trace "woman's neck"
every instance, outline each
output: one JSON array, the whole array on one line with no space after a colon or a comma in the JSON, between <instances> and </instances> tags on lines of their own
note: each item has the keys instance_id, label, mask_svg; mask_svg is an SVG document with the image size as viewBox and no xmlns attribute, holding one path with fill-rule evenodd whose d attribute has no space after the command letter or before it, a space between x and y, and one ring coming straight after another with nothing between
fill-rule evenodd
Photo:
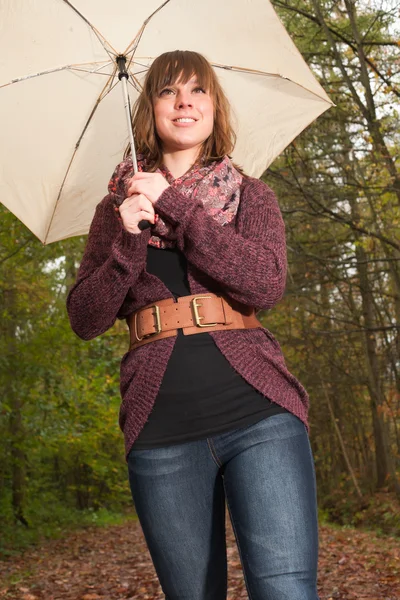
<instances>
[{"instance_id":1,"label":"woman's neck","mask_svg":"<svg viewBox=\"0 0 400 600\"><path fill-rule=\"evenodd\" d=\"M179 178L187 172L195 163L198 156L199 150L198 148L172 152L165 152L163 155L163 163L168 169L174 178L175 179Z\"/></svg>"}]
</instances>

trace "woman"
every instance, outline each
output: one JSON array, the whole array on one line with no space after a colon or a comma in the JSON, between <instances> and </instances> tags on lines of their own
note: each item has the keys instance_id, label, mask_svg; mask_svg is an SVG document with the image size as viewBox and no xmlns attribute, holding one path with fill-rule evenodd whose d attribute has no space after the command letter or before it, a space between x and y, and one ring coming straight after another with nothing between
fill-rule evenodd
<instances>
[{"instance_id":1,"label":"woman","mask_svg":"<svg viewBox=\"0 0 400 600\"><path fill-rule=\"evenodd\" d=\"M278 343L256 318L255 311L272 308L283 295L286 275L285 229L274 193L262 182L244 175L229 159L235 139L229 120L229 105L209 63L199 53L177 51L159 56L151 66L135 109L133 124L141 172L132 177L132 162L129 156L117 166L109 185L109 193L97 207L77 280L68 297L68 309L72 327L79 336L88 340L108 330L118 318L126 318L130 328L130 349L122 359L120 425L124 433L131 490L136 509L163 591L168 600L221 600L227 597L227 568L225 533L225 502L228 507L241 558L249 597L253 600L316 600L318 542L315 475L308 435L308 398L303 386L288 372ZM137 225L145 219L152 226L142 231Z\"/></svg>"}]
</instances>

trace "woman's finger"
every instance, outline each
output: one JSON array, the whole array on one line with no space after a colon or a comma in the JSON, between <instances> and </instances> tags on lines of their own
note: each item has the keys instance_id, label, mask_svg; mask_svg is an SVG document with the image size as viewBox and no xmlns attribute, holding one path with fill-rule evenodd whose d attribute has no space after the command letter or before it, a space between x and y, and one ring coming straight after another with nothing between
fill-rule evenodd
<instances>
[{"instance_id":1,"label":"woman's finger","mask_svg":"<svg viewBox=\"0 0 400 600\"><path fill-rule=\"evenodd\" d=\"M138 222L142 220L146 220L151 222L154 223L155 219L155 214L144 210L142 210L135 214L138 218Z\"/></svg>"},{"instance_id":2,"label":"woman's finger","mask_svg":"<svg viewBox=\"0 0 400 600\"><path fill-rule=\"evenodd\" d=\"M131 197L132 195L140 193L137 188L138 188L138 184L141 188L142 187L140 183L140 182L132 180L128 187L126 192L128 197ZM143 181L142 184L143 186Z\"/></svg>"},{"instance_id":3,"label":"woman's finger","mask_svg":"<svg viewBox=\"0 0 400 600\"><path fill-rule=\"evenodd\" d=\"M143 209L151 211L153 210L153 205L147 197L142 194L135 194L137 195L127 197L120 206L120 209L125 210L131 207L135 210Z\"/></svg>"}]
</instances>

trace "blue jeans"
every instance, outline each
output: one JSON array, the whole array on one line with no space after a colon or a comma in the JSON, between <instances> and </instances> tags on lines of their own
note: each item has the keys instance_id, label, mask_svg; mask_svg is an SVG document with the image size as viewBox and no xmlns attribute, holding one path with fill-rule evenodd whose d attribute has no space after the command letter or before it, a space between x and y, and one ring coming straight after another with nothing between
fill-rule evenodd
<instances>
[{"instance_id":1,"label":"blue jeans","mask_svg":"<svg viewBox=\"0 0 400 600\"><path fill-rule=\"evenodd\" d=\"M128 457L129 479L137 514L166 600L225 600L227 593L227 566L225 528L225 501L228 507L239 551L250 600L317 600L318 530L315 471L308 435L304 424L290 412L265 418L253 425L197 441L158 448L141 450L132 449Z\"/></svg>"}]
</instances>

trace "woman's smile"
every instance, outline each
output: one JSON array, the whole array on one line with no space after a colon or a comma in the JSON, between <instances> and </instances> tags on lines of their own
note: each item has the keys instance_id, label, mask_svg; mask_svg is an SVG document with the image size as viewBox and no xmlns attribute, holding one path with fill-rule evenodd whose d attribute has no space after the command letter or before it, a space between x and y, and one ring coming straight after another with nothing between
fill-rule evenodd
<instances>
[{"instance_id":1,"label":"woman's smile","mask_svg":"<svg viewBox=\"0 0 400 600\"><path fill-rule=\"evenodd\" d=\"M188 118L179 118L173 120L173 123L178 126L191 126L195 125L197 121L196 119Z\"/></svg>"}]
</instances>

